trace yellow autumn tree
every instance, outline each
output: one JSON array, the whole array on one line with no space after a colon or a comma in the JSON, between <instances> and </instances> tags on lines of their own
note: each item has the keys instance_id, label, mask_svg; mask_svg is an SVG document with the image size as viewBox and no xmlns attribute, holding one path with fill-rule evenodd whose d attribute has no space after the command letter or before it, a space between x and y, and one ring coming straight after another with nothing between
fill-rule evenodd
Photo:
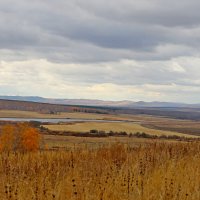
<instances>
[{"instance_id":1,"label":"yellow autumn tree","mask_svg":"<svg viewBox=\"0 0 200 200\"><path fill-rule=\"evenodd\" d=\"M28 151L35 151L39 149L40 140L40 136L38 131L35 128L29 127L27 128L22 132L21 145L23 150Z\"/></svg>"},{"instance_id":2,"label":"yellow autumn tree","mask_svg":"<svg viewBox=\"0 0 200 200\"><path fill-rule=\"evenodd\" d=\"M0 151L10 151L12 150L17 151L15 150L24 151L35 151L39 149L40 145L40 135L38 130L28 125L23 123L24 124L12 125L7 125L3 126L0 136Z\"/></svg>"}]
</instances>

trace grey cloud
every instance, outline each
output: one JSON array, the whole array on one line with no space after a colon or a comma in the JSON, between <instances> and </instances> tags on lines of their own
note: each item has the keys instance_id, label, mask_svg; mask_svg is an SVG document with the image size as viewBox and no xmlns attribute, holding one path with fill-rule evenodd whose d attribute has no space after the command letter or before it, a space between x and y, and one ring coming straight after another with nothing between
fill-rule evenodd
<instances>
[{"instance_id":1,"label":"grey cloud","mask_svg":"<svg viewBox=\"0 0 200 200\"><path fill-rule=\"evenodd\" d=\"M177 56L183 56L192 54L197 54L199 50L199 34L200 30L199 25L199 21L200 15L198 9L200 2L193 0L189 2L185 0L180 2L151 0L149 1L132 1L128 0L122 1L94 1L88 0L84 1L66 1L62 0L54 1L37 1L29 2L24 0L14 1L6 1L4 0L0 2L0 49L17 51L26 58L31 54L33 58L46 58L52 61L59 62L65 62L69 61L78 62L92 62L113 61L123 59L157 60L162 59L168 59ZM185 47L185 52L181 49L175 48L175 50L166 52L163 48L172 44ZM158 47L163 46L162 50Z\"/></svg>"},{"instance_id":2,"label":"grey cloud","mask_svg":"<svg viewBox=\"0 0 200 200\"><path fill-rule=\"evenodd\" d=\"M108 2L104 0L98 2L90 0L83 3L83 1L78 1L80 6L90 12L99 17L112 19L113 20L121 21L126 23L128 22L130 23L135 22L149 24L153 25L153 24L165 26L190 26L199 25L200 14L199 13L199 9L200 3L196 0L187 1L189 0L178 1L168 0L169 1L161 0L150 0L132 1L128 0L120 1L112 0Z\"/></svg>"},{"instance_id":3,"label":"grey cloud","mask_svg":"<svg viewBox=\"0 0 200 200\"><path fill-rule=\"evenodd\" d=\"M190 98L184 95L189 94L194 103L199 92L200 77L199 73L198 64L200 64L200 59L193 57L184 57L182 58L175 59L168 61L142 61L124 60L117 62L107 62L95 64L91 63L84 63L80 64L76 63L70 63L66 64L62 63L53 63L46 60L33 60L9 62L1 62L0 67L0 91L4 94L6 88L8 93L15 91L14 94L31 95L31 93L44 96L49 96L70 98L94 98L121 99L160 100L167 99L172 100L176 97L185 101ZM176 96L178 92L180 97Z\"/></svg>"},{"instance_id":4,"label":"grey cloud","mask_svg":"<svg viewBox=\"0 0 200 200\"><path fill-rule=\"evenodd\" d=\"M109 99L109 94L115 93L116 98L128 98L128 92L117 94L118 90L126 89L130 93L136 93L137 98L145 98L145 93L149 94L149 98L176 98L176 92L181 91L181 99L187 91L195 100L200 82L199 68L200 62L200 14L199 10L200 2L196 0L184 0L180 1L150 0L133 1L129 0L112 0L108 1L86 0L69 1L61 0L37 0L33 1L21 0L0 0L0 61L5 61L0 64L0 92L11 91L26 93L27 89L24 85L28 86L37 94L37 88L41 86L41 94L55 95L55 92L48 91L49 86L54 89L58 88L58 93L62 96L66 93L74 90L74 96L83 95L97 92L96 97L106 91ZM131 94L132 99L135 94Z\"/></svg>"}]
</instances>

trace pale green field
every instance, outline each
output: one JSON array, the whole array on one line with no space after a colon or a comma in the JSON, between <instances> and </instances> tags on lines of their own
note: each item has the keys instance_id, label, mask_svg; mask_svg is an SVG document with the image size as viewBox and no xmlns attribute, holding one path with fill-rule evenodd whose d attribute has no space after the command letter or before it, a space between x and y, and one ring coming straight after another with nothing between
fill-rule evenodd
<instances>
[{"instance_id":1,"label":"pale green field","mask_svg":"<svg viewBox=\"0 0 200 200\"><path fill-rule=\"evenodd\" d=\"M81 132L88 132L93 129L109 132L110 131L118 132L122 132L124 131L128 133L144 132L148 134L160 136L163 135L175 135L189 137L196 137L194 136L193 136L176 132L159 130L152 129L141 126L140 124L123 122L118 123L104 122L83 122L81 123L74 123L66 125L44 125L45 128L56 131L62 131Z\"/></svg>"}]
</instances>

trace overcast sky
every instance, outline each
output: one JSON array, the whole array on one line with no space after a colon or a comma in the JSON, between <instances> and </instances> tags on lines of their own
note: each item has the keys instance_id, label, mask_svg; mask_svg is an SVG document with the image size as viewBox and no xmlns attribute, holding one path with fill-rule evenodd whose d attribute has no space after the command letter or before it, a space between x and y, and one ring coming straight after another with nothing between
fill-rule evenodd
<instances>
[{"instance_id":1,"label":"overcast sky","mask_svg":"<svg viewBox=\"0 0 200 200\"><path fill-rule=\"evenodd\" d=\"M166 101L196 103L200 103L200 1L196 0L111 0L33 0L0 0L0 95L12 95L39 96L57 98L79 98L90 99L148 101Z\"/></svg>"}]
</instances>

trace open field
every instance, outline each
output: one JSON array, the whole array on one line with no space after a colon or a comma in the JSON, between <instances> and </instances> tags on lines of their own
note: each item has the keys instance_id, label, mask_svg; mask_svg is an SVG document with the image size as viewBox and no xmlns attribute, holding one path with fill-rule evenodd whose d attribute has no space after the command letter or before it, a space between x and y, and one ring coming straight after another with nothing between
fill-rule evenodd
<instances>
[{"instance_id":1,"label":"open field","mask_svg":"<svg viewBox=\"0 0 200 200\"><path fill-rule=\"evenodd\" d=\"M200 135L200 123L196 121L183 120L183 121L176 120L172 121L167 121L167 120L165 121L160 121L144 122L142 125L146 127L155 129L159 130L163 130L172 131L183 133L194 135Z\"/></svg>"},{"instance_id":2,"label":"open field","mask_svg":"<svg viewBox=\"0 0 200 200\"><path fill-rule=\"evenodd\" d=\"M40 119L38 118L72 118L93 119L101 119L105 116L103 116L96 114L78 113L67 113L50 114L44 114L36 112L26 111L7 110L6 110L0 110L0 117L3 118L36 118Z\"/></svg>"},{"instance_id":3,"label":"open field","mask_svg":"<svg viewBox=\"0 0 200 200\"><path fill-rule=\"evenodd\" d=\"M45 114L37 112L28 111L10 110L0 110L0 118L39 118L37 119L44 118L56 118L60 119L64 118L83 119L95 119L114 120L125 120L143 122L160 122L164 121L171 122L187 121L191 122L188 120L181 120L168 118L159 116L145 115L141 115L121 114L97 114L93 113L75 112L59 112L56 114Z\"/></svg>"},{"instance_id":4,"label":"open field","mask_svg":"<svg viewBox=\"0 0 200 200\"><path fill-rule=\"evenodd\" d=\"M123 119L125 118L115 115L99 114L87 113L83 113L65 112L61 112L57 114L45 114L36 112L26 111L8 110L0 110L0 118L36 118L40 119L41 118L56 118L60 119L65 118L82 119L100 119L117 120Z\"/></svg>"},{"instance_id":5,"label":"open field","mask_svg":"<svg viewBox=\"0 0 200 200\"><path fill-rule=\"evenodd\" d=\"M50 135L42 135L44 142L48 148L52 149L56 148L60 148L79 149L86 148L96 149L105 146L110 146L114 144L126 144L132 147L137 147L141 145L143 145L152 144L156 142L159 143L164 143L162 142L168 143L172 143L177 142L181 143L180 141L160 139L147 139L143 138L115 137L80 137L70 136Z\"/></svg>"},{"instance_id":6,"label":"open field","mask_svg":"<svg viewBox=\"0 0 200 200\"><path fill-rule=\"evenodd\" d=\"M0 118L4 118L3 117L7 118L11 117L12 118L47 118L56 118L60 119L64 118L83 119L88 119L95 120L93 119L108 120L120 120L133 121L139 124L140 124L140 130L145 132L146 130L151 131L148 133L153 133L152 129L157 131L153 131L159 134L157 130L160 132L164 133L164 134L168 132L169 135L176 133L176 135L180 133L182 133L192 135L200 135L200 125L199 121L187 120L182 120L174 119L163 117L147 115L138 115L118 114L114 115L108 114L103 114L83 113L65 112L61 112L57 114L45 114L34 112L26 111L4 110L0 110ZM117 130L122 131L130 131L132 130L129 126L125 125L126 130L122 130L123 126L119 127L119 124L117 128ZM137 129L138 131L138 127L134 127L133 130ZM72 127L69 128L77 130L75 129L77 128ZM98 126L102 127L102 123ZM105 129L109 129L108 125ZM58 129L60 130L64 128L63 127ZM166 131L167 132L162 132L162 131Z\"/></svg>"},{"instance_id":7,"label":"open field","mask_svg":"<svg viewBox=\"0 0 200 200\"><path fill-rule=\"evenodd\" d=\"M197 200L200 196L200 175L199 171L200 157L200 145L198 142L188 143L159 143L156 142L132 147L127 144L119 144L103 146L103 147L91 150L86 145L82 150L76 149L52 151L32 152L22 153L18 152L12 153L0 153L0 199L5 200L26 200L30 199L45 200L130 200L134 199L139 200L155 200L159 199L166 200Z\"/></svg>"},{"instance_id":8,"label":"open field","mask_svg":"<svg viewBox=\"0 0 200 200\"><path fill-rule=\"evenodd\" d=\"M44 127L54 131L62 131L81 132L88 132L93 129L101 131L110 132L108 131L119 132L124 132L124 131L128 133L144 132L148 134L160 136L163 135L175 135L189 137L193 137L193 136L176 132L168 131L157 130L144 127L139 124L134 123L122 122L118 123L106 122L83 122L79 123L73 123L66 125L43 125Z\"/></svg>"}]
</instances>

